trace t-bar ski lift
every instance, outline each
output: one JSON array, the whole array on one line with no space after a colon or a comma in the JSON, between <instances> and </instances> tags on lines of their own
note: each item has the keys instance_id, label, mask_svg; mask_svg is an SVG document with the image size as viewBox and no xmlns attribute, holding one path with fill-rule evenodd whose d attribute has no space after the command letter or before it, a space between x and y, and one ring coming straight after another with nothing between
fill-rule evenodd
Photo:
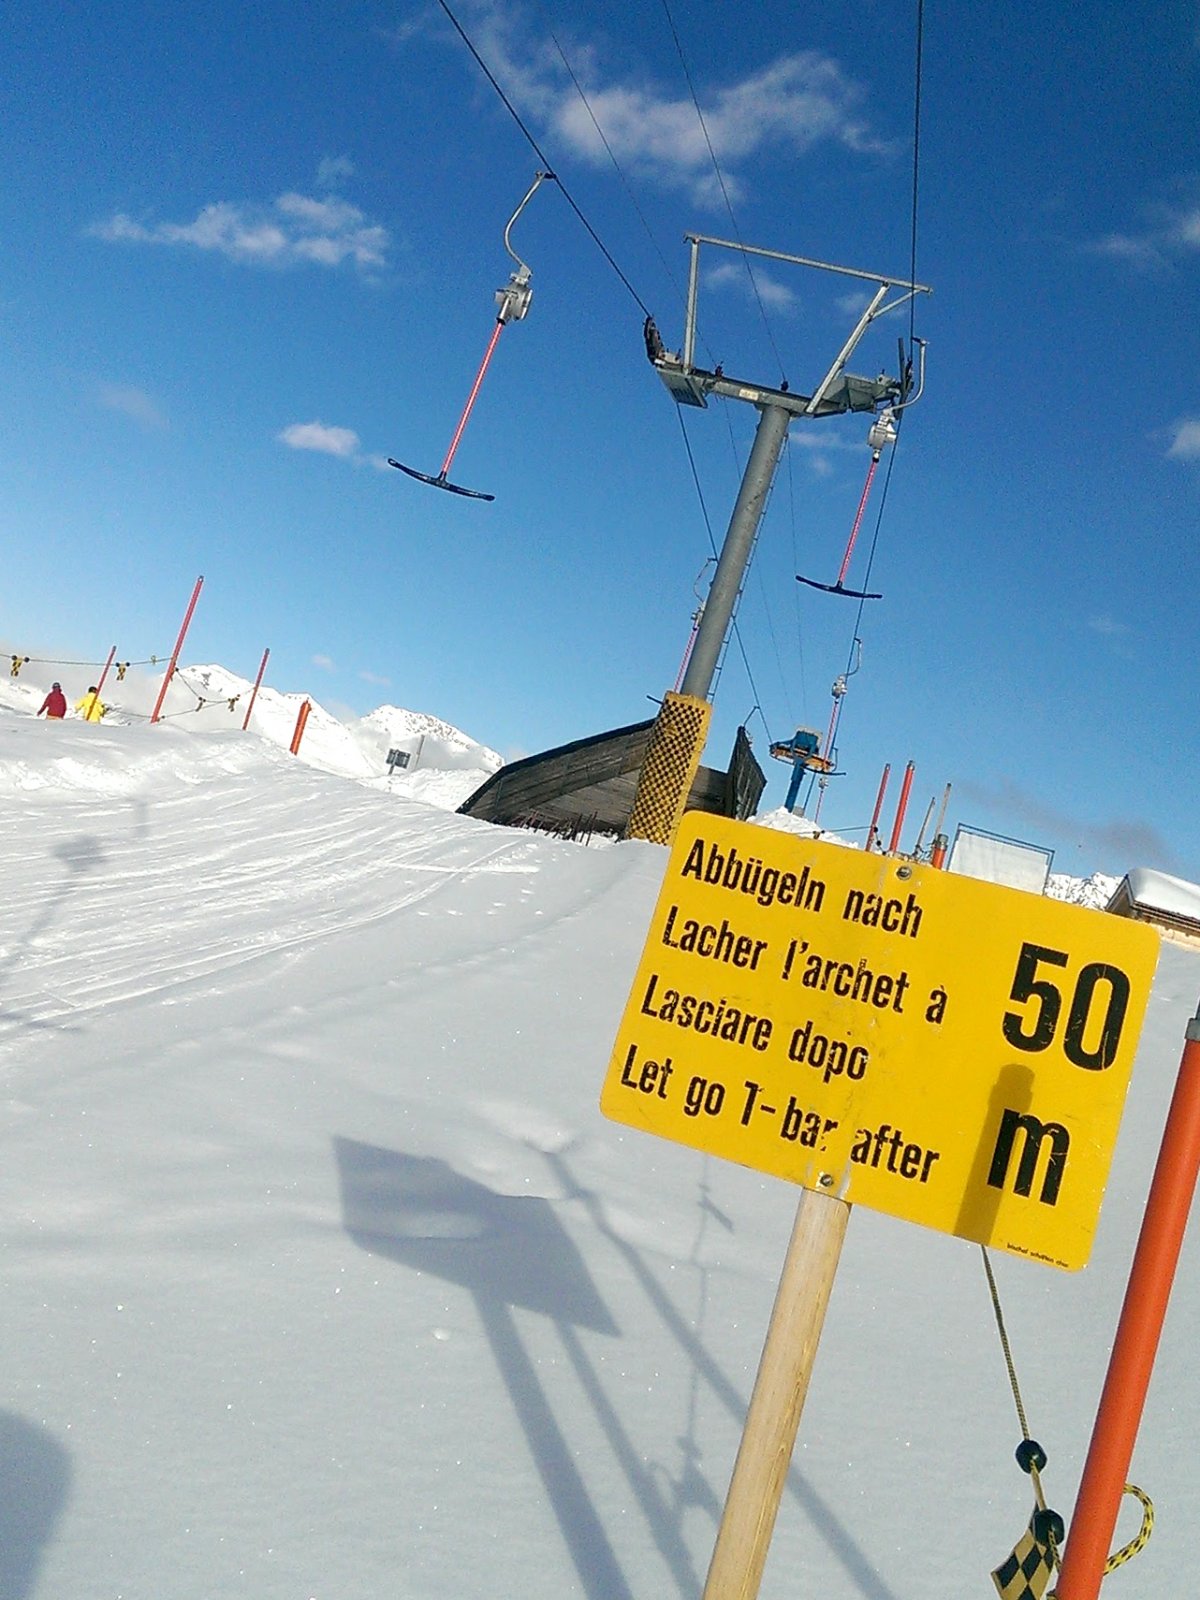
<instances>
[{"instance_id":1,"label":"t-bar ski lift","mask_svg":"<svg viewBox=\"0 0 1200 1600\"><path fill-rule=\"evenodd\" d=\"M855 412L875 414L875 428L886 430L885 420L916 398L912 391L912 360L902 358L898 376L865 377L846 371L846 364L874 320L931 289L913 281L696 234L687 234L691 251L684 339L680 353L669 352L652 318L645 319L644 334L647 356L677 404L705 408L710 395L750 402L760 413L755 438L680 687L680 693L707 699L790 422ZM809 395L725 375L721 365L710 371L695 365L700 246L714 246L875 284L874 292L826 374ZM871 445L881 451L888 440L882 433ZM924 343L915 340L920 349L923 387Z\"/></svg>"},{"instance_id":2,"label":"t-bar ski lift","mask_svg":"<svg viewBox=\"0 0 1200 1600\"><path fill-rule=\"evenodd\" d=\"M797 581L826 592L863 600L883 598L880 593L848 588L845 581L883 449L895 444L898 436L897 414L920 398L924 386L926 341L919 339L914 341L920 351L920 371L916 392L912 393L912 359L905 360L904 342L900 339L900 361L904 398L884 408L873 423L868 433L867 443L872 452L870 464L840 568L835 583L829 584L797 574Z\"/></svg>"},{"instance_id":3,"label":"t-bar ski lift","mask_svg":"<svg viewBox=\"0 0 1200 1600\"><path fill-rule=\"evenodd\" d=\"M494 495L469 488L450 481L448 475L502 331L508 323L522 320L528 312L532 297L531 270L512 248L510 237L513 226L543 181L554 178L554 173L538 170L533 182L506 225L503 237L505 250L516 263L517 271L511 274L508 283L494 294L497 307L496 324L442 464L437 475L427 474L388 457L388 464L424 483L465 497L493 501Z\"/></svg>"}]
</instances>

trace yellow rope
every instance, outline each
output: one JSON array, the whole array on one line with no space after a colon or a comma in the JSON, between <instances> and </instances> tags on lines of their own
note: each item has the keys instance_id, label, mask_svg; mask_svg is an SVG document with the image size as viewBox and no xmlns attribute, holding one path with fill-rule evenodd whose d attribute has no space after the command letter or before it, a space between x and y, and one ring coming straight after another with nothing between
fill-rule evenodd
<instances>
[{"instance_id":1,"label":"yellow rope","mask_svg":"<svg viewBox=\"0 0 1200 1600\"><path fill-rule=\"evenodd\" d=\"M1134 1496L1142 1505L1142 1519L1138 1534L1129 1543L1108 1557L1104 1571L1106 1575L1130 1559L1144 1548L1153 1530L1155 1517L1153 1504L1149 1496L1139 1487L1128 1482L1124 1487L1123 1494Z\"/></svg>"},{"instance_id":2,"label":"yellow rope","mask_svg":"<svg viewBox=\"0 0 1200 1600\"><path fill-rule=\"evenodd\" d=\"M1045 1464L1044 1452L1030 1437L995 1278L986 1249L981 1246L981 1252L992 1299L994 1312L1023 1437L1023 1445L1033 1448L1018 1452L1018 1460L1029 1473L1033 1481L1038 1509L1045 1511L1046 1505L1040 1477L1039 1462L1033 1454L1035 1450L1041 1458L1040 1466ZM1152 1500L1140 1487L1127 1482L1122 1493L1134 1496L1142 1505L1142 1521L1137 1535L1108 1558L1104 1570L1107 1575L1139 1553L1145 1546L1153 1530L1155 1515ZM1052 1528L1047 1518L1045 1537L1056 1569L1062 1564ZM1055 1591L1050 1591L1047 1600L1055 1600Z\"/></svg>"}]
</instances>

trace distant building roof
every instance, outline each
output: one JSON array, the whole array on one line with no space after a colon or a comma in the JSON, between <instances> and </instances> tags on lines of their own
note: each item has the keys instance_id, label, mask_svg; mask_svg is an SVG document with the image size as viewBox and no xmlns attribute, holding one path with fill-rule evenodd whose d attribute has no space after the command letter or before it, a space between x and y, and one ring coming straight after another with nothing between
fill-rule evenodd
<instances>
[{"instance_id":1,"label":"distant building roof","mask_svg":"<svg viewBox=\"0 0 1200 1600\"><path fill-rule=\"evenodd\" d=\"M1200 886L1151 869L1133 869L1122 879L1106 908L1109 912L1152 923L1165 933L1190 944L1200 942Z\"/></svg>"}]
</instances>

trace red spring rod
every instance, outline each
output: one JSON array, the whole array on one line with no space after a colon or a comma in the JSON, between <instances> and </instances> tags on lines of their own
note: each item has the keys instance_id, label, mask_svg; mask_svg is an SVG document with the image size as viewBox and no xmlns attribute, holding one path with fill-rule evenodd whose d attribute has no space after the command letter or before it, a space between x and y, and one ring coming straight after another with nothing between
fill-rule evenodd
<instances>
[{"instance_id":1,"label":"red spring rod","mask_svg":"<svg viewBox=\"0 0 1200 1600\"><path fill-rule=\"evenodd\" d=\"M150 721L154 723L158 721L168 687L176 669L178 659L198 598L204 579L201 575L197 580L171 657L167 672L164 678Z\"/></svg>"},{"instance_id":2,"label":"red spring rod","mask_svg":"<svg viewBox=\"0 0 1200 1600\"><path fill-rule=\"evenodd\" d=\"M890 776L890 763L886 763L883 769L874 809L867 835L865 847L866 852L872 852L877 836L877 826Z\"/></svg>"},{"instance_id":3,"label":"red spring rod","mask_svg":"<svg viewBox=\"0 0 1200 1600\"><path fill-rule=\"evenodd\" d=\"M869 496L873 480L880 458L879 452L874 452L870 465L847 546L836 582L840 587L847 573Z\"/></svg>"},{"instance_id":4,"label":"red spring rod","mask_svg":"<svg viewBox=\"0 0 1200 1600\"><path fill-rule=\"evenodd\" d=\"M262 682L270 652L269 646L264 652L252 692L243 724L243 732L248 729L249 724L258 692Z\"/></svg>"},{"instance_id":5,"label":"red spring rod","mask_svg":"<svg viewBox=\"0 0 1200 1600\"><path fill-rule=\"evenodd\" d=\"M477 397L504 324L497 320L496 324L466 403L438 475L444 478L448 473Z\"/></svg>"},{"instance_id":6,"label":"red spring rod","mask_svg":"<svg viewBox=\"0 0 1200 1600\"><path fill-rule=\"evenodd\" d=\"M915 769L915 764L911 759L906 767L888 852L893 855L897 852Z\"/></svg>"},{"instance_id":7,"label":"red spring rod","mask_svg":"<svg viewBox=\"0 0 1200 1600\"><path fill-rule=\"evenodd\" d=\"M1173 1098L1167 1119L1072 1521L1056 1590L1059 1600L1096 1600L1104 1573L1200 1167L1200 1014L1189 1021Z\"/></svg>"}]
</instances>

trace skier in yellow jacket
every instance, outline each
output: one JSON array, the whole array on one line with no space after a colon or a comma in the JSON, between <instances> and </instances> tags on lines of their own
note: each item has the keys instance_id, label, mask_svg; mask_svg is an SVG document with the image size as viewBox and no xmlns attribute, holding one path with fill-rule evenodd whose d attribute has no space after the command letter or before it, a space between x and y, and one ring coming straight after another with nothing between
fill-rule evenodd
<instances>
[{"instance_id":1,"label":"skier in yellow jacket","mask_svg":"<svg viewBox=\"0 0 1200 1600\"><path fill-rule=\"evenodd\" d=\"M87 722L99 722L107 709L100 700L96 686L90 686L86 694L80 700L76 702L75 709Z\"/></svg>"}]
</instances>

